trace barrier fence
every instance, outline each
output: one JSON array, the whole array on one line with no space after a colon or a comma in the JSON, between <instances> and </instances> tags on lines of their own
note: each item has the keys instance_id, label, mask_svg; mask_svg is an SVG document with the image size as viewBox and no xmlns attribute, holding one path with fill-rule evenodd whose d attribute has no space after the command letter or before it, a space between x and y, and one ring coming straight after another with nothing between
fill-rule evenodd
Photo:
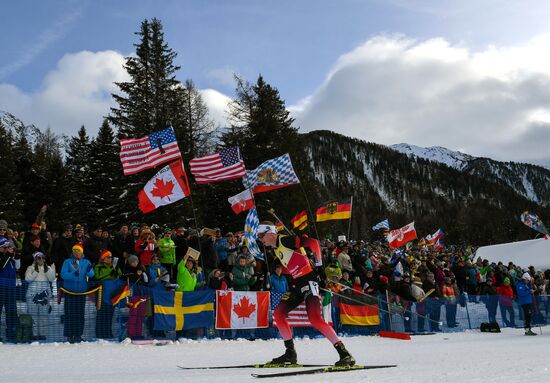
<instances>
[{"instance_id":1,"label":"barrier fence","mask_svg":"<svg viewBox=\"0 0 550 383\"><path fill-rule=\"evenodd\" d=\"M216 330L213 325L180 331L170 330L160 331L154 329L154 305L150 287L138 285L132 286L121 302L113 306L111 298L121 292L122 281L107 281L101 284L88 284L64 286L57 282L17 282L0 280L0 337L3 342L38 342L91 341L102 339L120 341L127 338L140 339L216 338L230 339L235 338L258 338L265 339L278 337L278 332L270 320L270 327L244 330ZM510 307L502 305L497 296L469 296L463 294L451 300L428 298L422 302L409 302L391 294L380 294L372 298L346 292L341 296L333 296L331 312L333 326L340 335L370 335L382 330L406 332L415 334L437 332L455 332L479 328L482 322L496 322L502 327L523 327L523 311L515 300ZM547 296L536 296L532 308L532 327L548 323L550 306ZM358 307L369 307L368 318L360 318L366 325L345 324L342 304L350 303ZM310 327L293 327L295 336L318 336L317 331ZM172 294L163 289L155 293Z\"/></svg>"}]
</instances>

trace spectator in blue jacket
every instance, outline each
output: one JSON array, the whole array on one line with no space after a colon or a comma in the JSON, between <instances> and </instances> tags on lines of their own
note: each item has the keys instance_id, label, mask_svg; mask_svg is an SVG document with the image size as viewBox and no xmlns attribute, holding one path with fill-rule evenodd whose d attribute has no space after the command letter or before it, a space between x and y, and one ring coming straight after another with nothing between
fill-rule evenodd
<instances>
[{"instance_id":1,"label":"spectator in blue jacket","mask_svg":"<svg viewBox=\"0 0 550 383\"><path fill-rule=\"evenodd\" d=\"M533 302L533 293L534 291L531 286L531 277L529 273L525 272L523 275L521 280L515 282L516 291L519 303L522 308L524 316L524 321L525 335L536 335L531 329L531 309Z\"/></svg>"},{"instance_id":2,"label":"spectator in blue jacket","mask_svg":"<svg viewBox=\"0 0 550 383\"><path fill-rule=\"evenodd\" d=\"M15 342L16 340L17 312L16 299L16 273L20 266L20 259L15 259L14 244L10 240L2 236L0 238L0 318L3 310L5 310L6 326L6 337L8 342Z\"/></svg>"},{"instance_id":3,"label":"spectator in blue jacket","mask_svg":"<svg viewBox=\"0 0 550 383\"><path fill-rule=\"evenodd\" d=\"M227 266L228 264L227 260L228 256L229 243L227 238L221 236L221 230L216 228L216 238L215 245L218 256L219 264L219 268L223 270L227 270ZM232 233L228 233L227 235L231 235L232 237Z\"/></svg>"},{"instance_id":4,"label":"spectator in blue jacket","mask_svg":"<svg viewBox=\"0 0 550 383\"><path fill-rule=\"evenodd\" d=\"M283 266L279 263L275 265L274 274L269 275L269 280L271 287L271 291L274 292L285 293L289 290L288 281L286 276L282 275Z\"/></svg>"},{"instance_id":5,"label":"spectator in blue jacket","mask_svg":"<svg viewBox=\"0 0 550 383\"><path fill-rule=\"evenodd\" d=\"M64 287L67 291L64 295L64 334L68 339L70 343L78 343L82 341L82 335L84 328L84 318L86 295L79 295L78 293L86 292L88 287L87 279L92 278L95 274L93 266L88 260L84 258L83 249L82 245L74 245L72 249L72 256L64 261L62 267L60 274L64 281Z\"/></svg>"}]
</instances>

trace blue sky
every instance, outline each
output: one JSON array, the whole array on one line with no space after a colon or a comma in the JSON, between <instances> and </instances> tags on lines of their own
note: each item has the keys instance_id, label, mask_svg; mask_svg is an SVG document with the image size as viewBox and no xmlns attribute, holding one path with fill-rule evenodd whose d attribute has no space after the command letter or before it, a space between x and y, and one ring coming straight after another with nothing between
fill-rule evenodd
<instances>
[{"instance_id":1,"label":"blue sky","mask_svg":"<svg viewBox=\"0 0 550 383\"><path fill-rule=\"evenodd\" d=\"M360 0L198 1L22 1L5 2L0 17L0 110L12 111L26 122L69 134L84 122L93 133L111 103L107 95L114 89L107 84L124 76L116 71L120 56L131 54L141 19L157 17L163 22L167 42L178 53L177 62L182 68L178 76L180 80L193 79L199 88L210 91L212 108L233 94L232 72L236 72L253 82L260 72L273 85L277 87L304 131L329 128L350 135L386 144L404 141L422 146L439 145L466 151L471 154L550 164L550 155L522 155L543 138L550 148L550 113L545 106L550 97L532 84L535 75L538 83L546 81L550 74L535 65L536 61L546 63L546 54L533 52L550 48L549 27L550 5L543 1L442 1ZM509 110L512 106L498 98L499 93L487 88L487 78L506 89L514 84L513 98L521 92L512 115L506 117L505 134L497 140L468 145L468 133L457 139L462 126L493 126L484 136L493 133L505 120L495 123L492 117L499 114L499 108ZM478 102L450 112L444 104L438 108L439 114L423 109L433 101L425 98L408 104L416 89L426 83L436 94L436 99L449 96L455 106L481 92L488 92L489 105ZM359 89L353 89L354 81L348 81L352 73L361 78ZM511 155L510 147L518 140L526 145ZM458 84L441 95L441 84ZM110 69L99 76L96 72L104 65ZM79 110L81 115L71 116L69 110ZM447 126L450 119L463 125ZM78 67L84 68L82 77L78 75ZM491 66L500 68L494 76ZM63 93L70 94L70 100L63 99ZM218 120L223 113L213 111ZM476 91L466 92L467 87L474 87ZM532 60L520 59L532 54ZM518 72L523 82L517 84Z\"/></svg>"}]
</instances>

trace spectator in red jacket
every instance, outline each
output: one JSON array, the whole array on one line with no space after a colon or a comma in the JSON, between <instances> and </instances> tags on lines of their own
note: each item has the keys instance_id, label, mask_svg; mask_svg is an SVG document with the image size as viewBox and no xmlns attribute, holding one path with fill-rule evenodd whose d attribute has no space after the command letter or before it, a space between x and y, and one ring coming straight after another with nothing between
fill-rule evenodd
<instances>
[{"instance_id":1,"label":"spectator in red jacket","mask_svg":"<svg viewBox=\"0 0 550 383\"><path fill-rule=\"evenodd\" d=\"M140 235L140 239L135 243L135 248L136 254L139 258L141 266L147 267L151 262L151 258L153 254L158 254L159 248L154 235L152 231L148 229L143 229Z\"/></svg>"},{"instance_id":2,"label":"spectator in red jacket","mask_svg":"<svg viewBox=\"0 0 550 383\"><path fill-rule=\"evenodd\" d=\"M514 294L509 277L505 277L502 284L496 288L498 294L499 300L499 304L502 318L504 323L506 327L516 327L515 322L513 306ZM508 313L510 315L505 315Z\"/></svg>"}]
</instances>

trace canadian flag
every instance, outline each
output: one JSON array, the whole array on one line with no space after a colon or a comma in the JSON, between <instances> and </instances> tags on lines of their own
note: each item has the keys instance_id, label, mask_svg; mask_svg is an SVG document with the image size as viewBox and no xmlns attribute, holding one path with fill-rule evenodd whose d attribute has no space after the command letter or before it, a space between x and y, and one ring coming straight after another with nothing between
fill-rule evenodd
<instances>
[{"instance_id":1,"label":"canadian flag","mask_svg":"<svg viewBox=\"0 0 550 383\"><path fill-rule=\"evenodd\" d=\"M398 248L410 241L417 238L417 234L414 226L414 222L413 222L399 229L390 231L390 232L387 236L388 243L390 248Z\"/></svg>"},{"instance_id":2,"label":"canadian flag","mask_svg":"<svg viewBox=\"0 0 550 383\"><path fill-rule=\"evenodd\" d=\"M154 177L150 179L144 187L138 194L139 208L144 213L150 212L161 206L167 205L177 201L189 195L190 191L187 178L182 162L178 160L162 168Z\"/></svg>"},{"instance_id":3,"label":"canadian flag","mask_svg":"<svg viewBox=\"0 0 550 383\"><path fill-rule=\"evenodd\" d=\"M216 293L216 329L240 329L267 328L269 325L268 313L269 309L270 296L269 292L222 291L221 291L220 289Z\"/></svg>"},{"instance_id":4,"label":"canadian flag","mask_svg":"<svg viewBox=\"0 0 550 383\"><path fill-rule=\"evenodd\" d=\"M242 192L234 196L228 198L228 201L231 205L232 210L236 214L249 210L255 206L253 197L250 189L247 189Z\"/></svg>"}]
</instances>

